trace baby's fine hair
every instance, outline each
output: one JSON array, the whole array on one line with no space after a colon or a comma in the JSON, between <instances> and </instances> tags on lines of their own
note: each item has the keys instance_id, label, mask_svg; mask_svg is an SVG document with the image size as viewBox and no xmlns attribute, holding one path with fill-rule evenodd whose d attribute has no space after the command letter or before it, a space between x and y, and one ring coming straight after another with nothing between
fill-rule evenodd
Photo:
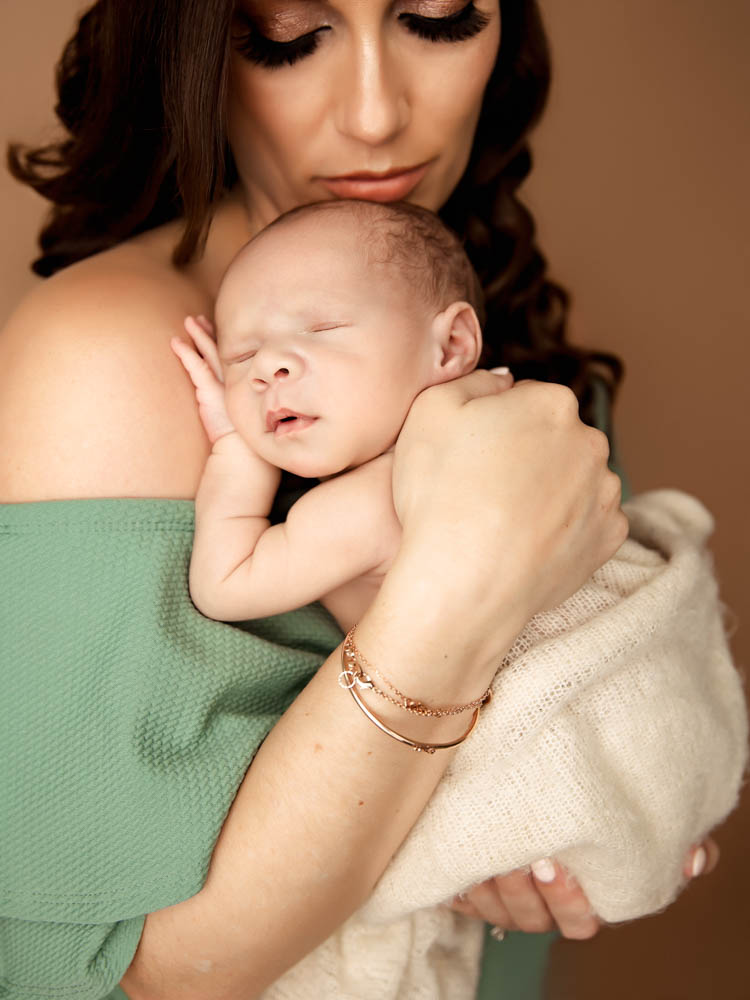
<instances>
[{"instance_id":1,"label":"baby's fine hair","mask_svg":"<svg viewBox=\"0 0 750 1000\"><path fill-rule=\"evenodd\" d=\"M439 310L457 300L467 301L475 310L482 326L485 318L484 301L480 282L457 235L445 225L437 215L427 209L406 202L382 203L350 199L323 201L297 207L279 217L258 235L294 219L326 212L346 212L362 227L364 245L373 264L393 267L426 304Z\"/></svg>"}]
</instances>

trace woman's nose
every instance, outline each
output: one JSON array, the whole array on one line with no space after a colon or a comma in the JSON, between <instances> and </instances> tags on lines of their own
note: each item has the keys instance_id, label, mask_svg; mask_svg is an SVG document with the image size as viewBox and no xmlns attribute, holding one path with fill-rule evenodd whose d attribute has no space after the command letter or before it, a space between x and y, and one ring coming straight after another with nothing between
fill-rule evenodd
<instances>
[{"instance_id":1,"label":"woman's nose","mask_svg":"<svg viewBox=\"0 0 750 1000\"><path fill-rule=\"evenodd\" d=\"M264 391L273 384L285 381L295 381L303 374L304 364L301 358L293 351L274 349L260 349L252 360L251 375L251 380L253 388L260 392Z\"/></svg>"},{"instance_id":2,"label":"woman's nose","mask_svg":"<svg viewBox=\"0 0 750 1000\"><path fill-rule=\"evenodd\" d=\"M368 37L350 48L349 57L336 86L337 124L338 132L371 145L380 145L392 139L404 129L409 119L409 104L402 66L390 61L385 43Z\"/></svg>"}]
</instances>

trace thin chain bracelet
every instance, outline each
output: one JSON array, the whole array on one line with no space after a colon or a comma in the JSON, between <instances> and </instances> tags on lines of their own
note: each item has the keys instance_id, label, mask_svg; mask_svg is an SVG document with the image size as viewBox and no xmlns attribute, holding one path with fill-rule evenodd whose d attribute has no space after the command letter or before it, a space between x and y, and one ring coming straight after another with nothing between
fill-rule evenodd
<instances>
[{"instance_id":1,"label":"thin chain bracelet","mask_svg":"<svg viewBox=\"0 0 750 1000\"><path fill-rule=\"evenodd\" d=\"M482 705L476 707L468 727L464 733L456 739L445 743L431 743L416 741L393 730L381 719L372 712L362 699L357 690L358 684L354 681L349 685L342 684L342 688L347 686L353 699L364 714L371 721L384 733L395 740L412 748L417 752L424 752L428 754L433 754L440 749L449 749L457 746L466 740L475 727L478 720ZM342 675L351 673L347 666L347 662L344 657L344 649L342 646Z\"/></svg>"},{"instance_id":2,"label":"thin chain bracelet","mask_svg":"<svg viewBox=\"0 0 750 1000\"><path fill-rule=\"evenodd\" d=\"M428 717L445 717L460 714L465 711L479 708L491 699L491 687L479 698L467 704L442 708L432 708L419 701L408 697L390 682L361 654L354 641L355 624L347 633L342 650L342 661L344 667L339 676L339 683L342 688L352 690L355 684L360 688L366 688L398 707L417 715ZM370 675L364 672L361 664L364 664L384 682L399 698L395 698L376 686Z\"/></svg>"}]
</instances>

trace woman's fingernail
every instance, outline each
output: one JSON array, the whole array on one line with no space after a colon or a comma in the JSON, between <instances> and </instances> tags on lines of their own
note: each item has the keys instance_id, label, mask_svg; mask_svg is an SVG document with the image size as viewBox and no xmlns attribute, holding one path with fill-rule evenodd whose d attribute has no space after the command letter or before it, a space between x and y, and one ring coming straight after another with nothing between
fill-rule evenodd
<instances>
[{"instance_id":1,"label":"woman's fingernail","mask_svg":"<svg viewBox=\"0 0 750 1000\"><path fill-rule=\"evenodd\" d=\"M696 877L703 873L706 866L707 858L705 847L701 846L694 852L692 864L692 877Z\"/></svg>"},{"instance_id":2,"label":"woman's fingernail","mask_svg":"<svg viewBox=\"0 0 750 1000\"><path fill-rule=\"evenodd\" d=\"M504 365L500 367L496 367L489 370L491 374L492 373L498 375L510 374L510 369Z\"/></svg>"},{"instance_id":3,"label":"woman's fingernail","mask_svg":"<svg viewBox=\"0 0 750 1000\"><path fill-rule=\"evenodd\" d=\"M555 880L556 874L555 866L550 859L545 858L536 861L531 864L531 869L536 879L543 883L549 883Z\"/></svg>"}]
</instances>

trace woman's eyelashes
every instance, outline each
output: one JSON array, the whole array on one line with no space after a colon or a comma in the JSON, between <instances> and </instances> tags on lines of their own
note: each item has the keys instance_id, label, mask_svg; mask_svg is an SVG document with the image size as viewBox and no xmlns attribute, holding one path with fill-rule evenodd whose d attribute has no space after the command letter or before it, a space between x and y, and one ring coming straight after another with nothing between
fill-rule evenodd
<instances>
[{"instance_id":1,"label":"woman's eyelashes","mask_svg":"<svg viewBox=\"0 0 750 1000\"><path fill-rule=\"evenodd\" d=\"M243 19L244 26L242 31L234 36L235 47L241 55L257 65L269 68L289 66L314 53L320 44L322 33L330 31L332 26L325 25L301 35L289 41L276 41L265 36L248 20ZM471 0L465 6L453 14L441 17L428 17L407 12L398 13L398 20L408 32L430 42L459 42L473 37L483 30L490 21L490 17L476 8Z\"/></svg>"},{"instance_id":2,"label":"woman's eyelashes","mask_svg":"<svg viewBox=\"0 0 750 1000\"><path fill-rule=\"evenodd\" d=\"M312 54L318 47L321 33L330 30L330 26L324 26L304 34L288 42L278 42L264 36L255 28L251 26L246 31L234 37L235 47L242 56L257 65L271 68L292 65L301 59Z\"/></svg>"},{"instance_id":3,"label":"woman's eyelashes","mask_svg":"<svg viewBox=\"0 0 750 1000\"><path fill-rule=\"evenodd\" d=\"M472 0L467 5L455 13L444 17L433 18L404 12L399 15L399 20L406 25L411 32L421 38L434 42L456 42L465 40L475 36L485 28L490 21L490 17L476 8Z\"/></svg>"}]
</instances>

